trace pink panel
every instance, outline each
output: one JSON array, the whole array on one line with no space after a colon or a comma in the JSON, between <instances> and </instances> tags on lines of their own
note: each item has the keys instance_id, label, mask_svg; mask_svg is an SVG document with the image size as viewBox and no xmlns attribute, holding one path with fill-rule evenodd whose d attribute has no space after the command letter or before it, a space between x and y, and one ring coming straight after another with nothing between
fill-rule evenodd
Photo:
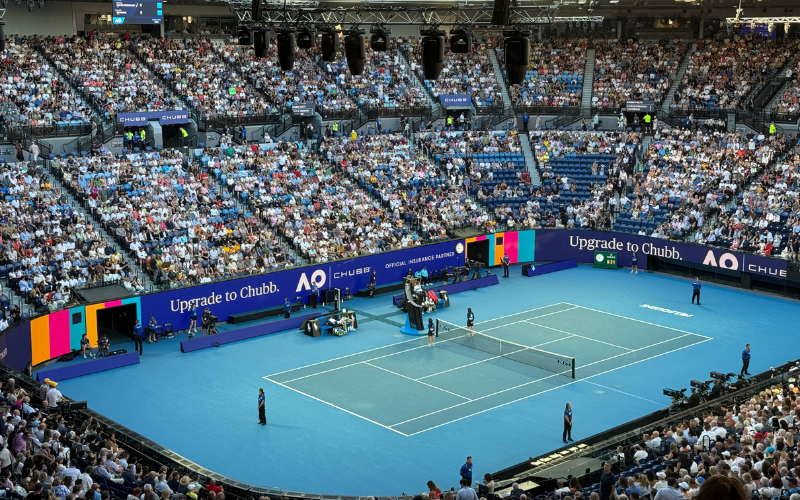
<instances>
[{"instance_id":1,"label":"pink panel","mask_svg":"<svg viewBox=\"0 0 800 500\"><path fill-rule=\"evenodd\" d=\"M518 255L518 232L516 231L504 232L504 250L508 255L511 263L515 263L519 262Z\"/></svg>"},{"instance_id":2,"label":"pink panel","mask_svg":"<svg viewBox=\"0 0 800 500\"><path fill-rule=\"evenodd\" d=\"M70 352L70 315L68 309L49 314L50 357L53 358Z\"/></svg>"},{"instance_id":3,"label":"pink panel","mask_svg":"<svg viewBox=\"0 0 800 500\"><path fill-rule=\"evenodd\" d=\"M117 301L106 302L104 305L105 308L120 306L122 305L122 301L120 300L115 300Z\"/></svg>"}]
</instances>

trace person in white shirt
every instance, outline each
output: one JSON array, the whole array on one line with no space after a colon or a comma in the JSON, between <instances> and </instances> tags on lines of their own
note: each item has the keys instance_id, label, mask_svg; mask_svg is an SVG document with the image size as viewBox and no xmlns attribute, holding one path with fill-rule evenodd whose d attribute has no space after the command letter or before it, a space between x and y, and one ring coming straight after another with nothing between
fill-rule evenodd
<instances>
[{"instance_id":1,"label":"person in white shirt","mask_svg":"<svg viewBox=\"0 0 800 500\"><path fill-rule=\"evenodd\" d=\"M648 455L648 453L637 445L636 445L635 449L637 450L634 454L634 460L639 461L647 459Z\"/></svg>"}]
</instances>

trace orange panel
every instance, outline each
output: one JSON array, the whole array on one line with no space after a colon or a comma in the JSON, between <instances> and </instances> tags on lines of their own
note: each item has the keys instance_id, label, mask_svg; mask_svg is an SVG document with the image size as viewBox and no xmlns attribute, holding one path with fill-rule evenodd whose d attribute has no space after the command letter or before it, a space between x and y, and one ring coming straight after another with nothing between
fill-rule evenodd
<instances>
[{"instance_id":1,"label":"orange panel","mask_svg":"<svg viewBox=\"0 0 800 500\"><path fill-rule=\"evenodd\" d=\"M32 365L36 365L50 359L49 316L42 316L31 321L31 333Z\"/></svg>"},{"instance_id":2,"label":"orange panel","mask_svg":"<svg viewBox=\"0 0 800 500\"><path fill-rule=\"evenodd\" d=\"M94 304L85 306L85 314L86 332L92 346L96 346L98 338L97 329L97 310L105 308L105 304Z\"/></svg>"}]
</instances>

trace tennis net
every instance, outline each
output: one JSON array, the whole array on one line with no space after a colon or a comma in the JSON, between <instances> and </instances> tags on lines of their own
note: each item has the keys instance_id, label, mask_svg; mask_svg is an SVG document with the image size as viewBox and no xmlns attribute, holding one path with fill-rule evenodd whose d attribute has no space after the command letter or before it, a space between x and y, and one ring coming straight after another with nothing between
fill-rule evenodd
<instances>
[{"instance_id":1,"label":"tennis net","mask_svg":"<svg viewBox=\"0 0 800 500\"><path fill-rule=\"evenodd\" d=\"M442 320L437 320L437 337L444 340L500 357L570 377L575 379L575 358L503 340L475 331L471 331L464 327Z\"/></svg>"}]
</instances>

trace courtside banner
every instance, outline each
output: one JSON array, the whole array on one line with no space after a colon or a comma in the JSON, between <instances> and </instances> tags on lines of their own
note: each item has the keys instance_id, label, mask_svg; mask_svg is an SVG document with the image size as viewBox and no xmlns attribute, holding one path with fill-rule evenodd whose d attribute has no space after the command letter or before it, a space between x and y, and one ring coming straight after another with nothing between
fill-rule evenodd
<instances>
[{"instance_id":1,"label":"courtside banner","mask_svg":"<svg viewBox=\"0 0 800 500\"><path fill-rule=\"evenodd\" d=\"M669 259L734 271L744 272L786 279L787 261L782 259L746 254L729 250L622 233L586 231L552 230L535 230L535 259L540 262L562 260L573 257L579 262L590 263L594 262L595 251L610 251L617 252L617 264L626 267L631 266L631 256L635 252L639 258L639 266L644 267L647 255L654 255L660 258Z\"/></svg>"},{"instance_id":2,"label":"courtside banner","mask_svg":"<svg viewBox=\"0 0 800 500\"><path fill-rule=\"evenodd\" d=\"M142 317L147 318L152 313L159 324L172 323L175 330L189 328L189 309L193 303L201 314L206 306L221 321L225 321L232 314L279 306L287 299L294 304L300 296L305 303L314 284L321 290L332 288L349 288L354 295L360 288L367 288L372 271L376 272L377 286L401 281L410 267L414 272L426 266L429 272L449 266L463 266L465 258L464 251L464 239L376 254L353 259L275 272L141 296Z\"/></svg>"}]
</instances>

